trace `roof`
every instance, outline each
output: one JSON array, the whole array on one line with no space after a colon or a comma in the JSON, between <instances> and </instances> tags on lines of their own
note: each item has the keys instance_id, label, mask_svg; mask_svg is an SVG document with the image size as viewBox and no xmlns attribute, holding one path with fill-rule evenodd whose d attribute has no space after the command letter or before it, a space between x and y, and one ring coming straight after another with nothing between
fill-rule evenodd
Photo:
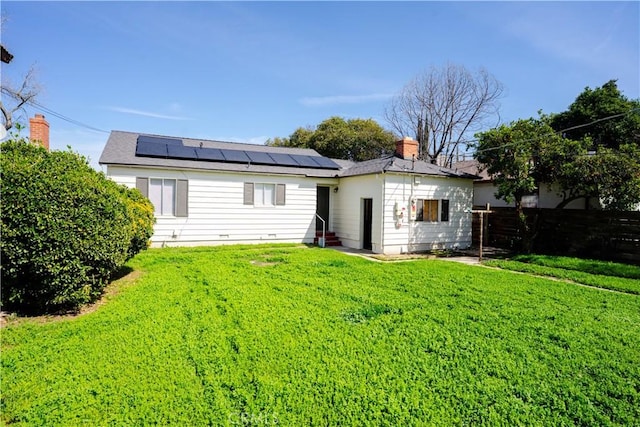
<instances>
[{"instance_id":1,"label":"roof","mask_svg":"<svg viewBox=\"0 0 640 427\"><path fill-rule=\"evenodd\" d=\"M378 173L389 173L389 172L436 176L455 178L476 179L476 175L443 167L424 161L398 158L394 155L389 155L376 159L355 163L350 167L341 171L340 176L342 177L362 175Z\"/></svg>"},{"instance_id":2,"label":"roof","mask_svg":"<svg viewBox=\"0 0 640 427\"><path fill-rule=\"evenodd\" d=\"M463 172L470 174L476 175L479 180L484 181L491 181L491 178L486 169L476 160L468 160L464 161L460 161L453 164L452 168L458 171Z\"/></svg>"},{"instance_id":3,"label":"roof","mask_svg":"<svg viewBox=\"0 0 640 427\"><path fill-rule=\"evenodd\" d=\"M99 160L100 164L114 165L169 168L182 168L204 170L236 172L299 175L318 177L336 177L340 170L309 167L301 167L266 165L251 163L231 163L219 161L204 161L173 158L140 156L135 154L139 137L146 137L166 139L180 139L185 147L217 149L239 151L246 151L307 156L327 159L311 149L269 146L187 138L178 138L156 135L119 131L112 131Z\"/></svg>"},{"instance_id":4,"label":"roof","mask_svg":"<svg viewBox=\"0 0 640 427\"><path fill-rule=\"evenodd\" d=\"M292 175L300 175L312 177L345 177L384 173L403 173L469 179L478 179L475 174L464 171L446 168L419 160L407 160L391 155L363 162L335 159L330 159L340 169L318 168L313 167L269 165L250 163L233 163L222 161L208 161L140 155L140 149L137 156L138 138L144 139L153 138L165 140L180 139L183 146L197 148L245 151L303 156L309 156L325 161L329 160L312 149L269 146L187 138L179 138L122 131L112 131L99 160L99 164L162 168L183 169Z\"/></svg>"}]
</instances>

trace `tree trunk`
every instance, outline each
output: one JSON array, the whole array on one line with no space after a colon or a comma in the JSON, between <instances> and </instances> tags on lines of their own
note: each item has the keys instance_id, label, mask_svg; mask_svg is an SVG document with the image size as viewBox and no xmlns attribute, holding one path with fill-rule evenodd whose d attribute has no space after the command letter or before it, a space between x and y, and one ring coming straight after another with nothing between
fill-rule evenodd
<instances>
[{"instance_id":1,"label":"tree trunk","mask_svg":"<svg viewBox=\"0 0 640 427\"><path fill-rule=\"evenodd\" d=\"M526 217L523 210L522 203L522 195L516 195L515 205L516 217L517 231L517 235L519 239L519 246L517 249L526 253L528 253L530 249L530 243L528 237Z\"/></svg>"}]
</instances>

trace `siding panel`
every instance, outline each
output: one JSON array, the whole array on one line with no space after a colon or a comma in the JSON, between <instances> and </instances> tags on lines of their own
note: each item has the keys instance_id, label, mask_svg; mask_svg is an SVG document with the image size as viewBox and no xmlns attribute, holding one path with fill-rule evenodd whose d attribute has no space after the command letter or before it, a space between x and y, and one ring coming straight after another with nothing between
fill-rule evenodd
<instances>
[{"instance_id":1,"label":"siding panel","mask_svg":"<svg viewBox=\"0 0 640 427\"><path fill-rule=\"evenodd\" d=\"M109 167L107 173L116 182L132 187L136 185L136 177L170 178L188 180L188 217L158 217L152 240L153 246L267 242L271 241L312 243L315 233L316 181L311 178L288 176L247 175L193 171ZM245 205L245 182L265 183L276 184L276 188L286 189L283 195L285 204L271 207L256 207L252 205Z\"/></svg>"}]
</instances>

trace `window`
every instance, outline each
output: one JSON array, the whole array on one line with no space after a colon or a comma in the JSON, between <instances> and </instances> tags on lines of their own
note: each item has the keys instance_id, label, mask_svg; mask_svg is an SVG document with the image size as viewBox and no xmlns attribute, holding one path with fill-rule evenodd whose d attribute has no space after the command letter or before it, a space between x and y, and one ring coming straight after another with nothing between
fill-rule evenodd
<instances>
[{"instance_id":1,"label":"window","mask_svg":"<svg viewBox=\"0 0 640 427\"><path fill-rule=\"evenodd\" d=\"M417 203L417 212L416 221L432 222L436 222L438 217L438 200L429 199L425 200L419 199Z\"/></svg>"},{"instance_id":2,"label":"window","mask_svg":"<svg viewBox=\"0 0 640 427\"><path fill-rule=\"evenodd\" d=\"M176 185L175 180L169 179L149 179L149 192L148 197L154 206L156 215L175 215L175 189Z\"/></svg>"},{"instance_id":3,"label":"window","mask_svg":"<svg viewBox=\"0 0 640 427\"><path fill-rule=\"evenodd\" d=\"M247 182L244 185L244 196L243 200L245 205L253 205L259 207L271 207L279 205L285 205L286 199L286 184L255 183Z\"/></svg>"},{"instance_id":4,"label":"window","mask_svg":"<svg viewBox=\"0 0 640 427\"><path fill-rule=\"evenodd\" d=\"M418 199L416 205L416 221L429 222L438 222L438 218L443 222L449 221L449 200L445 199L441 200L433 199ZM440 217L438 215L440 207Z\"/></svg>"},{"instance_id":5,"label":"window","mask_svg":"<svg viewBox=\"0 0 640 427\"><path fill-rule=\"evenodd\" d=\"M275 184L268 184L256 183L254 189L254 206L265 206L267 207L275 205L274 195L275 195Z\"/></svg>"},{"instance_id":6,"label":"window","mask_svg":"<svg viewBox=\"0 0 640 427\"><path fill-rule=\"evenodd\" d=\"M147 196L153 204L156 216L169 216L184 217L188 216L188 180L182 180L155 178L138 177L136 180L136 186L146 198Z\"/></svg>"}]
</instances>

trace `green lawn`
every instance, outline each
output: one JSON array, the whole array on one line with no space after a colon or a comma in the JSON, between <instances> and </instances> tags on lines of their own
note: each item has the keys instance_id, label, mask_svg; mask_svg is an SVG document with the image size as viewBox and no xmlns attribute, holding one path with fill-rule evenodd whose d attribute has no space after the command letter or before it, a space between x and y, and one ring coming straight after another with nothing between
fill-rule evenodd
<instances>
[{"instance_id":1,"label":"green lawn","mask_svg":"<svg viewBox=\"0 0 640 427\"><path fill-rule=\"evenodd\" d=\"M19 425L276 425L292 426L313 425L404 426L427 425L640 425L640 296L607 292L510 272L435 260L380 264L325 249L290 246L230 247L150 250L134 258L129 267L143 273L133 282L124 282L119 293L93 313L58 321L23 320L2 329L2 421Z\"/></svg>"},{"instance_id":2,"label":"green lawn","mask_svg":"<svg viewBox=\"0 0 640 427\"><path fill-rule=\"evenodd\" d=\"M609 262L566 257L539 255L519 255L509 260L494 260L484 261L485 265L504 269L569 280L586 285L640 295L640 267L631 265Z\"/></svg>"}]
</instances>

